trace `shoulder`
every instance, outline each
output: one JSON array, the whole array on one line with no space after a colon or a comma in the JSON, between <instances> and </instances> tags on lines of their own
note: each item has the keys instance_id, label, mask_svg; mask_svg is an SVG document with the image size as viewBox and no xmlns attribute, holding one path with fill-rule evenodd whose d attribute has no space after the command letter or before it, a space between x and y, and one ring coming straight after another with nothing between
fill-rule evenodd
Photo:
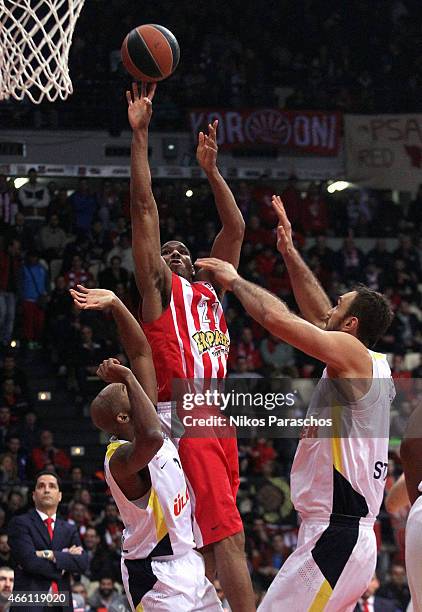
<instances>
[{"instance_id":1,"label":"shoulder","mask_svg":"<svg viewBox=\"0 0 422 612\"><path fill-rule=\"evenodd\" d=\"M27 525L31 523L34 517L35 511L36 510L30 510L29 512L13 517L10 521L8 525L8 530L11 530L20 526Z\"/></svg>"}]
</instances>

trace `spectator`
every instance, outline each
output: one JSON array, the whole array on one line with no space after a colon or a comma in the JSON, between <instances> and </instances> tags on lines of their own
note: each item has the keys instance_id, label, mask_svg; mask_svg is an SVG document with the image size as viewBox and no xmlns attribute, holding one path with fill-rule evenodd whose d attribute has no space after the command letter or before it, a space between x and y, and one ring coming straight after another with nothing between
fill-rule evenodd
<instances>
[{"instance_id":1,"label":"spectator","mask_svg":"<svg viewBox=\"0 0 422 612\"><path fill-rule=\"evenodd\" d=\"M87 527L91 522L92 517L87 508L82 502L75 502L73 499L69 505L68 523L75 525L82 540L84 540L85 535Z\"/></svg>"},{"instance_id":2,"label":"spectator","mask_svg":"<svg viewBox=\"0 0 422 612\"><path fill-rule=\"evenodd\" d=\"M73 255L72 262L70 270L64 274L64 276L67 289L75 288L79 284L85 285L89 282L93 280L92 274L84 268L82 264L82 258L78 255Z\"/></svg>"},{"instance_id":3,"label":"spectator","mask_svg":"<svg viewBox=\"0 0 422 612\"><path fill-rule=\"evenodd\" d=\"M114 560L110 552L110 551L101 544L101 539L95 527L87 526L84 536L84 547L87 552L89 561L89 568L85 574L91 581L100 581L105 572L115 580L121 578L120 573L120 559L119 555L115 555Z\"/></svg>"},{"instance_id":4,"label":"spectator","mask_svg":"<svg viewBox=\"0 0 422 612\"><path fill-rule=\"evenodd\" d=\"M12 410L15 417L20 413L28 409L28 403L25 397L21 392L20 388L14 383L13 379L5 379L2 384L1 390L0 401L0 406L8 406Z\"/></svg>"},{"instance_id":5,"label":"spectator","mask_svg":"<svg viewBox=\"0 0 422 612\"><path fill-rule=\"evenodd\" d=\"M52 432L48 430L41 431L40 440L40 446L33 449L32 452L31 457L34 469L37 472L43 470L48 465L52 465L59 475L64 475L70 470L71 462L65 451L54 446L54 441Z\"/></svg>"},{"instance_id":6,"label":"spectator","mask_svg":"<svg viewBox=\"0 0 422 612\"><path fill-rule=\"evenodd\" d=\"M6 439L16 433L16 427L12 420L11 410L9 406L0 406L0 451L4 451L6 448Z\"/></svg>"},{"instance_id":7,"label":"spectator","mask_svg":"<svg viewBox=\"0 0 422 612\"><path fill-rule=\"evenodd\" d=\"M56 214L51 214L48 224L42 226L39 232L38 239L40 251L42 252L44 258L48 261L62 257L67 238L65 231L59 226L59 216Z\"/></svg>"},{"instance_id":8,"label":"spectator","mask_svg":"<svg viewBox=\"0 0 422 612\"><path fill-rule=\"evenodd\" d=\"M47 211L50 201L50 195L46 186L39 184L36 170L32 167L28 173L28 177L29 181L19 188L18 193L18 197L22 206L25 217L32 227L37 228L45 220Z\"/></svg>"},{"instance_id":9,"label":"spectator","mask_svg":"<svg viewBox=\"0 0 422 612\"><path fill-rule=\"evenodd\" d=\"M18 205L15 200L13 190L11 189L8 181L6 175L0 173L0 229L2 234L4 235L10 227L15 224L15 218L18 211Z\"/></svg>"},{"instance_id":10,"label":"spectator","mask_svg":"<svg viewBox=\"0 0 422 612\"><path fill-rule=\"evenodd\" d=\"M240 340L234 350L231 351L229 359L229 365L233 364L239 357L243 357L246 359L249 371L258 371L262 366L262 359L259 350L254 341L252 329L249 327L245 327L242 332Z\"/></svg>"},{"instance_id":11,"label":"spectator","mask_svg":"<svg viewBox=\"0 0 422 612\"><path fill-rule=\"evenodd\" d=\"M315 245L308 250L307 255L307 259L309 260L317 257L320 262L322 267L326 270L332 270L335 264L335 254L333 250L327 246L326 241L326 237L323 235L317 235L315 239Z\"/></svg>"},{"instance_id":12,"label":"spectator","mask_svg":"<svg viewBox=\"0 0 422 612\"><path fill-rule=\"evenodd\" d=\"M119 516L117 507L113 500L106 504L104 516L97 526L99 534L102 536L106 544L109 548L114 549L119 541L123 532L124 526Z\"/></svg>"},{"instance_id":13,"label":"spectator","mask_svg":"<svg viewBox=\"0 0 422 612\"><path fill-rule=\"evenodd\" d=\"M289 345L281 341L276 336L270 335L267 338L263 339L260 345L260 352L264 363L268 368L270 374L276 371L280 372L285 366L294 366L294 349Z\"/></svg>"},{"instance_id":14,"label":"spectator","mask_svg":"<svg viewBox=\"0 0 422 612\"><path fill-rule=\"evenodd\" d=\"M48 216L57 215L59 218L59 223L61 227L69 231L72 227L73 216L73 212L72 207L67 196L67 188L60 188L57 192L54 197L51 201L48 211Z\"/></svg>"},{"instance_id":15,"label":"spectator","mask_svg":"<svg viewBox=\"0 0 422 612\"><path fill-rule=\"evenodd\" d=\"M78 232L88 233L94 218L97 208L97 200L96 195L92 194L90 190L89 183L86 179L80 179L77 190L68 198L72 209L75 230Z\"/></svg>"},{"instance_id":16,"label":"spectator","mask_svg":"<svg viewBox=\"0 0 422 612\"><path fill-rule=\"evenodd\" d=\"M107 289L115 292L117 284L122 284L127 288L129 281L129 274L127 270L121 266L121 258L118 256L113 256L110 261L110 266L108 267L99 274L99 284L101 288Z\"/></svg>"},{"instance_id":17,"label":"spectator","mask_svg":"<svg viewBox=\"0 0 422 612\"><path fill-rule=\"evenodd\" d=\"M340 276L344 282L349 283L358 282L362 272L365 263L364 254L355 244L353 238L349 237L344 239L343 246L341 250L337 254L337 268L338 266Z\"/></svg>"},{"instance_id":18,"label":"spectator","mask_svg":"<svg viewBox=\"0 0 422 612\"><path fill-rule=\"evenodd\" d=\"M11 606L11 604L8 600L13 591L14 587L14 570L7 564L2 563L0 569L0 612L8 612Z\"/></svg>"},{"instance_id":19,"label":"spectator","mask_svg":"<svg viewBox=\"0 0 422 612\"><path fill-rule=\"evenodd\" d=\"M20 490L12 489L7 497L6 514L6 523L8 524L10 520L14 517L22 513L25 505L24 497ZM10 545L12 542L9 534L9 539Z\"/></svg>"},{"instance_id":20,"label":"spectator","mask_svg":"<svg viewBox=\"0 0 422 612\"><path fill-rule=\"evenodd\" d=\"M7 533L0 533L0 566L12 566L11 552L10 547L8 543L8 537Z\"/></svg>"},{"instance_id":21,"label":"spectator","mask_svg":"<svg viewBox=\"0 0 422 612\"><path fill-rule=\"evenodd\" d=\"M75 529L57 516L57 509L61 499L60 484L55 473L42 473L37 476L33 493L34 509L12 520L8 530L12 555L17 566L15 580L15 586L18 591L35 591L47 593L51 589L53 593L70 591L70 577L71 573L80 574L86 570L88 562L87 555L82 549L79 537ZM34 609L42 610L42 606Z\"/></svg>"},{"instance_id":22,"label":"spectator","mask_svg":"<svg viewBox=\"0 0 422 612\"><path fill-rule=\"evenodd\" d=\"M3 347L9 345L12 337L15 322L16 296L18 294L22 264L20 250L20 242L17 240L12 240L8 245L6 250L0 250L0 343Z\"/></svg>"},{"instance_id":23,"label":"spectator","mask_svg":"<svg viewBox=\"0 0 422 612\"><path fill-rule=\"evenodd\" d=\"M34 412L30 411L25 415L23 423L19 430L18 435L22 443L23 449L29 454L31 454L33 450L38 443L41 434L41 430L37 422L38 418Z\"/></svg>"},{"instance_id":24,"label":"spectator","mask_svg":"<svg viewBox=\"0 0 422 612\"><path fill-rule=\"evenodd\" d=\"M0 383L4 382L4 380L9 379L13 380L15 386L19 387L19 392L20 392L26 395L28 390L28 385L26 373L22 369L17 367L15 356L11 352L5 355L2 369L0 371Z\"/></svg>"},{"instance_id":25,"label":"spectator","mask_svg":"<svg viewBox=\"0 0 422 612\"><path fill-rule=\"evenodd\" d=\"M379 580L376 574L374 574L368 587L355 607L354 612L364 612L372 610L375 612L399 612L401 608L399 608L398 603L390 598L382 597L376 594L380 586Z\"/></svg>"},{"instance_id":26,"label":"spectator","mask_svg":"<svg viewBox=\"0 0 422 612\"><path fill-rule=\"evenodd\" d=\"M12 433L6 440L6 451L8 455L12 458L17 469L17 478L22 481L26 481L27 477L27 473L28 455L26 450L22 446L21 442L17 434Z\"/></svg>"},{"instance_id":27,"label":"spectator","mask_svg":"<svg viewBox=\"0 0 422 612\"><path fill-rule=\"evenodd\" d=\"M16 482L18 472L17 465L11 455L7 453L0 456L0 482L2 485L7 484L12 484Z\"/></svg>"},{"instance_id":28,"label":"spectator","mask_svg":"<svg viewBox=\"0 0 422 612\"><path fill-rule=\"evenodd\" d=\"M407 584L405 570L404 566L399 564L393 564L390 572L390 576L386 583L382 585L378 592L378 595L389 600L397 601L402 610L406 610L408 604L410 599L410 592Z\"/></svg>"},{"instance_id":29,"label":"spectator","mask_svg":"<svg viewBox=\"0 0 422 612\"><path fill-rule=\"evenodd\" d=\"M301 205L300 222L303 230L306 235L317 235L326 232L328 225L327 203L321 194L320 190L315 184L311 184L307 194Z\"/></svg>"},{"instance_id":30,"label":"spectator","mask_svg":"<svg viewBox=\"0 0 422 612\"><path fill-rule=\"evenodd\" d=\"M24 336L28 343L28 348L38 348L43 335L45 315L45 310L48 299L48 275L46 269L39 262L38 254L35 251L28 253L27 262L23 269L22 293L23 305L24 331Z\"/></svg>"},{"instance_id":31,"label":"spectator","mask_svg":"<svg viewBox=\"0 0 422 612\"><path fill-rule=\"evenodd\" d=\"M110 265L112 259L116 256L120 257L122 267L129 272L134 273L134 265L133 260L131 243L131 239L128 233L124 233L120 235L118 244L108 253L107 258L107 264Z\"/></svg>"},{"instance_id":32,"label":"spectator","mask_svg":"<svg viewBox=\"0 0 422 612\"><path fill-rule=\"evenodd\" d=\"M88 599L89 604L93 610L98 611L105 608L108 612L111 607L116 607L121 604L124 604L124 598L117 591L114 586L113 576L108 576L103 574L98 587Z\"/></svg>"},{"instance_id":33,"label":"spectator","mask_svg":"<svg viewBox=\"0 0 422 612\"><path fill-rule=\"evenodd\" d=\"M34 241L34 232L29 226L24 215L20 212L17 212L15 219L15 223L13 227L8 231L7 238L9 243L14 241L18 241L21 247L22 251L28 251L33 249Z\"/></svg>"},{"instance_id":34,"label":"spectator","mask_svg":"<svg viewBox=\"0 0 422 612\"><path fill-rule=\"evenodd\" d=\"M73 607L75 612L91 612L91 608L88 604L88 596L87 591L84 585L80 582L74 582L72 586L72 594L79 599L74 599Z\"/></svg>"}]
</instances>

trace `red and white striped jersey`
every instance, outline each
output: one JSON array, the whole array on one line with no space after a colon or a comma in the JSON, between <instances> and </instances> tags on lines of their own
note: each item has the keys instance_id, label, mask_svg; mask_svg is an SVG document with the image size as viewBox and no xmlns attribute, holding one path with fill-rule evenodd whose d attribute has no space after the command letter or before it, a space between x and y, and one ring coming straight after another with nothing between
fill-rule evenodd
<instances>
[{"instance_id":1,"label":"red and white striped jersey","mask_svg":"<svg viewBox=\"0 0 422 612\"><path fill-rule=\"evenodd\" d=\"M172 272L172 287L170 304L156 321L142 324L146 336L151 346L158 385L158 402L171 401L173 379L201 379L224 378L226 374L230 340L221 304L213 287L207 282L198 281L192 283Z\"/></svg>"}]
</instances>

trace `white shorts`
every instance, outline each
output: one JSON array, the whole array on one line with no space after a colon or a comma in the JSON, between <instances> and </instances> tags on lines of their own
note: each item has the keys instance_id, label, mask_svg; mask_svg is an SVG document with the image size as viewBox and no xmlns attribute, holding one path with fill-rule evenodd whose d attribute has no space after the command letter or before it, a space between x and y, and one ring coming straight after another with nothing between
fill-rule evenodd
<instances>
[{"instance_id":1,"label":"white shorts","mask_svg":"<svg viewBox=\"0 0 422 612\"><path fill-rule=\"evenodd\" d=\"M372 519L354 519L337 515L330 519L306 518L300 525L297 548L293 554L289 556L272 583L259 608L258 612L279 612L284 609L293 612L352 612L358 600L366 589L375 570L377 557L376 542Z\"/></svg>"},{"instance_id":2,"label":"white shorts","mask_svg":"<svg viewBox=\"0 0 422 612\"><path fill-rule=\"evenodd\" d=\"M411 595L411 602L407 608L408 612L422 612L422 512L422 495L417 498L412 507L408 516L406 527L405 556L407 577Z\"/></svg>"},{"instance_id":3,"label":"white shorts","mask_svg":"<svg viewBox=\"0 0 422 612\"><path fill-rule=\"evenodd\" d=\"M121 564L123 583L127 597L133 612L178 612L197 611L222 612L222 606L213 586L205 576L205 570L203 558L198 552L192 550L186 554L171 561L163 561L147 559L135 560L122 559Z\"/></svg>"}]
</instances>

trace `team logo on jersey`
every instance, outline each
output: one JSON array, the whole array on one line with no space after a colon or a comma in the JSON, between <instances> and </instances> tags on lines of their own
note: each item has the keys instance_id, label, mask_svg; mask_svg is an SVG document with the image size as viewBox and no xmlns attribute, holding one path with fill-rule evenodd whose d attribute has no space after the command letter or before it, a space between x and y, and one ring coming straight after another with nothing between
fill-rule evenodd
<instances>
[{"instance_id":1,"label":"team logo on jersey","mask_svg":"<svg viewBox=\"0 0 422 612\"><path fill-rule=\"evenodd\" d=\"M189 499L189 495L187 487L185 493L180 494L179 492L177 496L174 500L173 511L174 509L174 514L176 517L180 516L183 511L186 507L188 503Z\"/></svg>"},{"instance_id":2,"label":"team logo on jersey","mask_svg":"<svg viewBox=\"0 0 422 612\"><path fill-rule=\"evenodd\" d=\"M220 331L221 330L216 329L203 332L204 331L199 331L193 334L192 338L195 342L197 346L200 356L205 352L215 348L222 350L217 352L223 352L228 353L230 341L227 335ZM214 355L217 351L213 351Z\"/></svg>"}]
</instances>

